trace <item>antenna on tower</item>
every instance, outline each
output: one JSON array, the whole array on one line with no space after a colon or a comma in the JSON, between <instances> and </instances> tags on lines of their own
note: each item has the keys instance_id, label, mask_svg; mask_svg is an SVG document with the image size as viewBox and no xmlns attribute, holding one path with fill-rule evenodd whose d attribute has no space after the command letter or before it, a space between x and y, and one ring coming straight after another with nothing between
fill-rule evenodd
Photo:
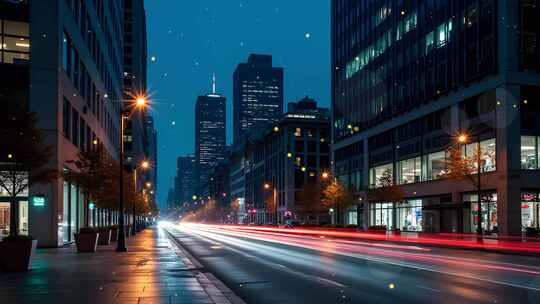
<instances>
[{"instance_id":1,"label":"antenna on tower","mask_svg":"<svg viewBox=\"0 0 540 304\"><path fill-rule=\"evenodd\" d=\"M216 80L215 73L213 73L212 76L212 94L214 94L215 96L216 92Z\"/></svg>"}]
</instances>

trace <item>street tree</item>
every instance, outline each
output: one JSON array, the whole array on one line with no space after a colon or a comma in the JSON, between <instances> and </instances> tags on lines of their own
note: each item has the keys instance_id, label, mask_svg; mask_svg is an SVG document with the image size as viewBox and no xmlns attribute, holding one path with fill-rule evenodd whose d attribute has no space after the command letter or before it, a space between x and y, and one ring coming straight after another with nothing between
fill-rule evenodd
<instances>
[{"instance_id":1,"label":"street tree","mask_svg":"<svg viewBox=\"0 0 540 304\"><path fill-rule=\"evenodd\" d=\"M322 204L329 209L332 208L335 210L336 218L336 223L339 224L341 223L341 218L340 213L348 207L353 204L353 200L351 192L339 181L336 178L324 187L322 194Z\"/></svg>"},{"instance_id":2,"label":"street tree","mask_svg":"<svg viewBox=\"0 0 540 304\"><path fill-rule=\"evenodd\" d=\"M11 237L17 237L19 234L19 205L18 196L28 191L29 187L33 184L45 184L51 182L58 177L58 171L48 166L53 153L52 146L45 143L45 134L37 125L38 120L35 113L27 111L24 106L19 103L7 101L3 104L0 113L0 138L2 138L2 145L0 145L0 187L9 195L10 201L10 229L9 233Z\"/></svg>"}]
</instances>

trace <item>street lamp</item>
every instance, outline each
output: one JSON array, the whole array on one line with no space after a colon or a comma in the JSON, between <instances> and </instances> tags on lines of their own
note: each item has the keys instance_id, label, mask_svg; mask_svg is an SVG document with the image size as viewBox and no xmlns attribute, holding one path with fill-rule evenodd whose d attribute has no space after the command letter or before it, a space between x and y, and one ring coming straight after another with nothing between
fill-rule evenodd
<instances>
[{"instance_id":1,"label":"street lamp","mask_svg":"<svg viewBox=\"0 0 540 304\"><path fill-rule=\"evenodd\" d=\"M134 179L134 189L136 194L137 192L137 185L138 187L137 178L137 173L139 169L147 170L150 166L149 162L145 160L140 165L135 167L133 171ZM136 211L135 202L133 202L132 215L132 224L133 222L132 229L132 234L135 235L136 233Z\"/></svg>"},{"instance_id":2,"label":"street lamp","mask_svg":"<svg viewBox=\"0 0 540 304\"><path fill-rule=\"evenodd\" d=\"M124 200L124 132L124 119L128 117L131 113L130 109L126 109L125 106L119 113L120 126L119 139L120 139L119 143L120 147L119 151L120 169L119 201L119 216L118 223L119 227L118 232L119 233L117 243L116 252L127 252L126 242L125 241ZM142 110L147 107L149 102L147 98L143 96L138 96L131 101L134 110Z\"/></svg>"},{"instance_id":3,"label":"street lamp","mask_svg":"<svg viewBox=\"0 0 540 304\"><path fill-rule=\"evenodd\" d=\"M476 152L477 160L476 158L477 166L477 186L478 208L478 215L477 232L478 236L477 241L482 244L483 240L483 231L482 224L483 220L482 207L481 179L481 154L480 139L478 134L472 135L467 134L463 133L458 135L457 140L460 144L467 144L471 138L476 141Z\"/></svg>"},{"instance_id":4,"label":"street lamp","mask_svg":"<svg viewBox=\"0 0 540 304\"><path fill-rule=\"evenodd\" d=\"M264 185L264 189L267 190L268 190L271 188L273 188L273 194L272 192L273 197L274 211L275 220L275 224L278 225L278 212L277 195L277 191L276 187L271 187L273 186L269 183L265 183Z\"/></svg>"}]
</instances>

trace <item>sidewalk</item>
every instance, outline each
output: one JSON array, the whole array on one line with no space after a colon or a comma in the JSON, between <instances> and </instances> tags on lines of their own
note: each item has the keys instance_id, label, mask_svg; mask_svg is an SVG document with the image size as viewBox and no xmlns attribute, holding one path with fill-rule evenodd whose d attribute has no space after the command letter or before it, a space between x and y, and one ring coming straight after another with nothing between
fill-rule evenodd
<instances>
[{"instance_id":1,"label":"sidewalk","mask_svg":"<svg viewBox=\"0 0 540 304\"><path fill-rule=\"evenodd\" d=\"M100 246L96 254L78 254L74 247L55 249L39 249L35 258L32 271L28 273L14 274L0 273L0 303L16 304L21 303L71 303L82 304L135 303L139 304L154 303L185 303L204 304L209 303L227 304L231 303L220 289L190 262L186 255L173 244L163 230L155 228L146 230L127 240L129 253L115 253L115 245Z\"/></svg>"}]
</instances>

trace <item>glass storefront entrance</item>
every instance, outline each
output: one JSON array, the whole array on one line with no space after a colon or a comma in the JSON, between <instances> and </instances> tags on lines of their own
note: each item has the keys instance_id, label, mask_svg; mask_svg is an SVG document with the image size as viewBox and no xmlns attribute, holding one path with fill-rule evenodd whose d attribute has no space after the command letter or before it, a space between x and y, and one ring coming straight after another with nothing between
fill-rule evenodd
<instances>
[{"instance_id":1,"label":"glass storefront entrance","mask_svg":"<svg viewBox=\"0 0 540 304\"><path fill-rule=\"evenodd\" d=\"M422 200L409 200L402 203L398 204L397 211L397 228L402 231L409 231L418 232L422 231Z\"/></svg>"},{"instance_id":2,"label":"glass storefront entrance","mask_svg":"<svg viewBox=\"0 0 540 304\"><path fill-rule=\"evenodd\" d=\"M482 228L484 232L492 232L496 233L498 231L497 210L497 193L484 193L483 195L481 207L482 224ZM478 194L463 194L463 203L471 203L471 215L470 220L471 228L471 232L476 232L478 228L479 213L478 202Z\"/></svg>"},{"instance_id":3,"label":"glass storefront entrance","mask_svg":"<svg viewBox=\"0 0 540 304\"><path fill-rule=\"evenodd\" d=\"M372 203L370 206L370 226L386 226L387 230L392 230L394 227L393 218L394 212L394 208L393 203Z\"/></svg>"}]
</instances>

